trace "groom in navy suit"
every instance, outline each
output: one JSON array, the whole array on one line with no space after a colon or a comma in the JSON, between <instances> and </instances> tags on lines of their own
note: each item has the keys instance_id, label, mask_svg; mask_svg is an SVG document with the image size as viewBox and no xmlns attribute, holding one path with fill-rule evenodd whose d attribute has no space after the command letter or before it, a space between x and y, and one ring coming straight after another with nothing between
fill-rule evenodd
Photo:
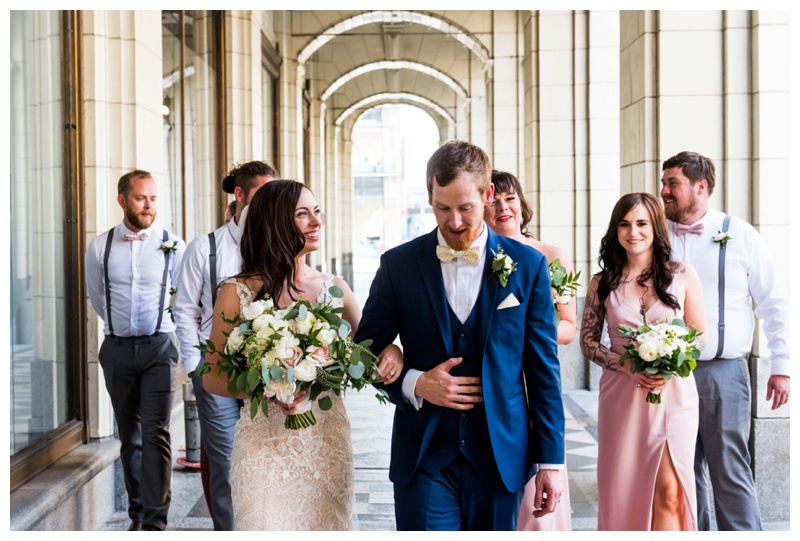
<instances>
[{"instance_id":1,"label":"groom in navy suit","mask_svg":"<svg viewBox=\"0 0 800 541\"><path fill-rule=\"evenodd\" d=\"M564 419L556 341L556 324L546 258L540 253L513 240L494 234L483 222L484 207L492 203L491 166L484 150L463 141L450 141L438 149L429 160L426 173L429 198L438 226L434 231L384 253L371 288L355 340L373 339L372 351L381 351L399 335L405 352L402 377L384 388L396 405L392 438L390 477L394 485L397 530L514 530L525 483L538 471L534 509L524 511L539 517L554 511L566 480L561 478L564 461ZM493 269L493 260L502 263L503 255L511 259L504 269Z\"/></svg>"}]
</instances>

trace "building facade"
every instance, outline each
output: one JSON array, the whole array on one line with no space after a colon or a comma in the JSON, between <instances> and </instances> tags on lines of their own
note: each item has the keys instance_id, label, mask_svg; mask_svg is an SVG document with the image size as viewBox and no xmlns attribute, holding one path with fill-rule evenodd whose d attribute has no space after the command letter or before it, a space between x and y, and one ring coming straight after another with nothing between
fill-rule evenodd
<instances>
[{"instance_id":1,"label":"building facade","mask_svg":"<svg viewBox=\"0 0 800 541\"><path fill-rule=\"evenodd\" d=\"M326 211L325 240L311 262L352 282L354 232L354 176L367 178L351 166L353 123L381 103L405 103L427 112L436 124L440 140L467 139L488 151L494 166L519 176L534 210L532 233L567 250L585 277L596 271L597 249L618 196L636 190L658 194L661 161L683 150L696 150L716 160L719 183L711 205L752 223L762 234L785 279L792 275L786 243L790 227L789 177L789 16L781 11L157 11L11 11L10 22L11 368L10 401L12 529L95 529L120 502L113 415L97 357L103 325L87 301L82 258L90 239L120 222L115 187L120 175L135 168L151 171L159 187L158 222L188 241L219 226L227 201L218 184L232 164L257 159L269 161L283 176L306 182ZM751 357L753 400L753 453L763 513L789 517L789 408L772 412L763 397L769 371L767 343L758 329ZM582 359L575 343L561 352L564 387L596 389L600 369Z\"/></svg>"}]
</instances>

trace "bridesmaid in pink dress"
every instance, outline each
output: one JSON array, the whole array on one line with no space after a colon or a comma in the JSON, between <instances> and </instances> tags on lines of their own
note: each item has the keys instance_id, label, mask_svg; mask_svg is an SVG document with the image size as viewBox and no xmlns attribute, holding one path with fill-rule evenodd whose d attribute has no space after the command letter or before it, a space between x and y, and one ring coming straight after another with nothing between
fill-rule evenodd
<instances>
[{"instance_id":1,"label":"bridesmaid in pink dress","mask_svg":"<svg viewBox=\"0 0 800 541\"><path fill-rule=\"evenodd\" d=\"M601 242L599 261L602 271L593 277L588 290L581 328L581 348L584 355L604 369L600 381L598 420L598 530L697 530L694 461L698 422L698 396L693 376L664 380L661 376L630 372L627 361L623 367L618 362L626 341L616 328L621 324L633 328L641 324L643 311L651 324L682 317L689 326L705 332L706 324L702 292L698 275L691 265L670 260L669 233L660 201L646 192L623 195L613 210L608 230ZM647 391L661 390L662 404L650 404L645 401ZM608 325L611 349L600 344L604 320Z\"/></svg>"},{"instance_id":2,"label":"bridesmaid in pink dress","mask_svg":"<svg viewBox=\"0 0 800 541\"><path fill-rule=\"evenodd\" d=\"M485 209L485 221L495 233L512 238L537 250L544 254L548 262L558 259L569 273L573 270L571 259L562 249L535 239L527 233L527 226L532 217L532 212L522 192L522 188L517 178L508 172L492 171L492 181L495 191L493 204ZM571 512L568 475L565 467L561 474L563 485L563 492L554 512L537 518L533 515L536 475L526 485L517 523L517 531L571 531ZM565 345L571 343L576 333L576 304L574 296L567 305L561 304L556 305L560 319L557 330L557 343Z\"/></svg>"}]
</instances>

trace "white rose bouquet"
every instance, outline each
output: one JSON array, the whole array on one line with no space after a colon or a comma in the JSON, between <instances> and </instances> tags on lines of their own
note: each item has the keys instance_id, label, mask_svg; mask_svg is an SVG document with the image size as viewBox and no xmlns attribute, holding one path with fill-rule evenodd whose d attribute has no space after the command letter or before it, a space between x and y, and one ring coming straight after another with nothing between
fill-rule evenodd
<instances>
[{"instance_id":1,"label":"white rose bouquet","mask_svg":"<svg viewBox=\"0 0 800 541\"><path fill-rule=\"evenodd\" d=\"M286 416L285 425L287 429L306 428L315 424L316 420L310 405L315 401L323 412L332 408L330 396L319 397L322 392L330 390L337 395L349 388L361 389L380 377L376 358L368 349L371 339L356 345L348 336L351 330L350 324L339 316L345 308L334 307L329 303L313 303L301 299L284 309L276 309L272 300L267 297L250 304L232 319L221 318L235 327L226 336L226 342L220 350L210 339L205 345L196 346L203 352L217 353L221 358L218 367L219 374L227 374L229 392L234 396L244 392L250 397L250 414L253 419L260 408L267 416L269 403L276 400L288 405L292 403L296 394L303 390L309 390L309 407L304 412ZM334 285L328 290L333 298L341 298L344 292ZM388 403L388 395L380 388L376 396L381 403ZM203 375L212 369L206 361L199 370L197 375Z\"/></svg>"},{"instance_id":2,"label":"white rose bouquet","mask_svg":"<svg viewBox=\"0 0 800 541\"><path fill-rule=\"evenodd\" d=\"M674 375L686 378L696 366L702 345L700 335L695 329L688 329L682 319L676 317L671 324L665 323L650 325L643 316L643 325L634 330L620 325L618 329L624 337L630 340L619 360L620 365L631 358L630 369L632 373L645 372L652 374L661 374L663 378L668 380ZM660 391L650 391L646 397L646 402L653 404L661 403Z\"/></svg>"},{"instance_id":3,"label":"white rose bouquet","mask_svg":"<svg viewBox=\"0 0 800 541\"><path fill-rule=\"evenodd\" d=\"M577 288L581 285L578 281L581 274L580 270L577 274L571 272L567 272L565 267L561 264L560 259L556 259L548 263L551 285L551 292L556 311L556 319L557 325L560 320L558 309L558 304L567 305L577 292Z\"/></svg>"}]
</instances>

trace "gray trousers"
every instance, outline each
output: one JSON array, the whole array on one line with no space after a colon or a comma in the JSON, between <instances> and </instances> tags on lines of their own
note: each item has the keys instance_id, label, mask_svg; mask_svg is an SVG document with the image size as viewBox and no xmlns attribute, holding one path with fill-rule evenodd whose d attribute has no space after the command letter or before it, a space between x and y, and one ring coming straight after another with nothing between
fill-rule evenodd
<instances>
[{"instance_id":1,"label":"gray trousers","mask_svg":"<svg viewBox=\"0 0 800 541\"><path fill-rule=\"evenodd\" d=\"M156 336L133 338L105 337L99 352L99 360L104 372L106 387L110 395L121 443L121 460L129 503L128 513L131 520L166 530L168 512L171 501L171 484L172 462L169 427L173 402L175 376L179 358L177 349L169 333Z\"/></svg>"},{"instance_id":2,"label":"gray trousers","mask_svg":"<svg viewBox=\"0 0 800 541\"><path fill-rule=\"evenodd\" d=\"M193 377L192 381L199 415L202 443L208 460L209 486L211 507L210 512L215 530L231 531L235 529L234 516L231 497L230 468L236 422L240 416L241 400L223 397L209 393L203 387L202 377Z\"/></svg>"},{"instance_id":3,"label":"gray trousers","mask_svg":"<svg viewBox=\"0 0 800 541\"><path fill-rule=\"evenodd\" d=\"M716 518L718 530L755 531L762 528L748 445L751 425L751 401L747 357L738 359L699 361L694 373L699 396L700 419L695 460L696 487L698 508L698 529L708 531L710 527L709 478L713 494Z\"/></svg>"}]
</instances>

